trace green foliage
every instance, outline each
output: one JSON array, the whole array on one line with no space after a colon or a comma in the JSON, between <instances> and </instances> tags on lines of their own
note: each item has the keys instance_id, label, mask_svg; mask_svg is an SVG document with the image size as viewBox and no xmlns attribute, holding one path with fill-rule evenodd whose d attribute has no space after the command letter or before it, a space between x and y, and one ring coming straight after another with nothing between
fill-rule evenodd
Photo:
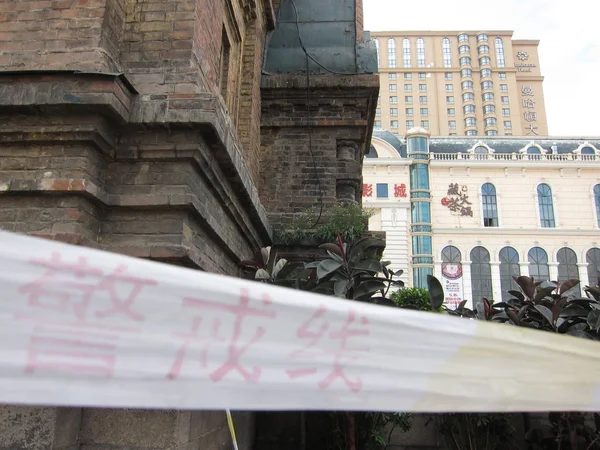
<instances>
[{"instance_id":1,"label":"green foliage","mask_svg":"<svg viewBox=\"0 0 600 450\"><path fill-rule=\"evenodd\" d=\"M364 209L359 205L350 205L336 205L326 210L315 227L314 225L318 217L318 211L314 208L308 209L296 215L288 226L274 230L275 239L285 245L296 245L308 240L315 240L322 243L335 241L339 234L345 242L353 242L367 231L368 219L373 216L375 211Z\"/></svg>"},{"instance_id":2,"label":"green foliage","mask_svg":"<svg viewBox=\"0 0 600 450\"><path fill-rule=\"evenodd\" d=\"M449 413L433 416L437 422L439 430L449 450L504 450L515 447L511 442L511 436L514 431L510 421L511 415L507 414L460 413Z\"/></svg>"},{"instance_id":3,"label":"green foliage","mask_svg":"<svg viewBox=\"0 0 600 450\"><path fill-rule=\"evenodd\" d=\"M406 288L394 292L391 294L391 298L398 307L409 309L413 309L423 311L431 311L431 303L428 290L423 288Z\"/></svg>"},{"instance_id":4,"label":"green foliage","mask_svg":"<svg viewBox=\"0 0 600 450\"><path fill-rule=\"evenodd\" d=\"M357 448L367 450L384 450L388 448L391 438L393 432L398 429L404 432L409 431L412 425L412 416L408 413L393 413L367 412L358 414L357 420L358 432Z\"/></svg>"}]
</instances>

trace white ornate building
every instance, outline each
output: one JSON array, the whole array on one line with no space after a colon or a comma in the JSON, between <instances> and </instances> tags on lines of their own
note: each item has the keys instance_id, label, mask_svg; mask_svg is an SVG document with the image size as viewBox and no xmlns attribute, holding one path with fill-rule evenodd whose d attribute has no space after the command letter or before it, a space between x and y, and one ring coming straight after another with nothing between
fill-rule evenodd
<instances>
[{"instance_id":1,"label":"white ornate building","mask_svg":"<svg viewBox=\"0 0 600 450\"><path fill-rule=\"evenodd\" d=\"M384 257L392 261L394 268L404 268L409 285L423 285L424 273L433 273L444 282L448 304L464 299L480 301L482 296L499 302L509 289L516 288L511 275L530 275L537 279L564 280L568 278L580 278L583 285L595 284L600 270L600 138L554 138L496 137L492 138L466 137L428 137L425 130L410 130L407 139L401 139L386 131L375 131L371 149L364 161L363 206L377 210L370 222L370 229L387 231L387 246ZM426 167L429 172L426 180L423 176ZM411 139L420 139L421 143L411 143Z\"/></svg>"}]
</instances>

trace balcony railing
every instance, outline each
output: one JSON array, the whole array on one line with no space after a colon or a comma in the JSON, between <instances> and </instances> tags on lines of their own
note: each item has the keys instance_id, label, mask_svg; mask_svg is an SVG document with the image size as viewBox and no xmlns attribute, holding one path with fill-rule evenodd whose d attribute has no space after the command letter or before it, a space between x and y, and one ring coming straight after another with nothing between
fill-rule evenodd
<instances>
[{"instance_id":1,"label":"balcony railing","mask_svg":"<svg viewBox=\"0 0 600 450\"><path fill-rule=\"evenodd\" d=\"M461 160L479 160L502 161L556 161L560 162L569 161L600 161L600 155L580 154L575 154L571 153L565 154L530 154L508 153L492 153L488 154L482 153L430 153L430 160L448 161Z\"/></svg>"}]
</instances>

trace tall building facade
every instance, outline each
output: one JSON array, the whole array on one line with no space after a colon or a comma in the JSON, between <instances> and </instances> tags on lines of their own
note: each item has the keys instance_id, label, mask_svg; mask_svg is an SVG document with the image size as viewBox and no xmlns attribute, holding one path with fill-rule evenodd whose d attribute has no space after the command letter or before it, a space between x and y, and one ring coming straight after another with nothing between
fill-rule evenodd
<instances>
[{"instance_id":1,"label":"tall building facade","mask_svg":"<svg viewBox=\"0 0 600 450\"><path fill-rule=\"evenodd\" d=\"M512 275L527 275L539 280L562 280L579 278L582 286L573 289L579 295L584 285L596 285L600 272L600 138L456 137L428 137L424 129L414 129L404 139L382 129L374 133L370 152L364 160L363 179L363 205L376 211L369 224L370 230L385 231L387 244L383 257L392 261L392 269L403 269L408 285L425 287L425 274L432 273L443 281L447 303L456 304L462 300L477 302L483 297L496 301L504 300L509 289L516 289Z\"/></svg>"},{"instance_id":2,"label":"tall building facade","mask_svg":"<svg viewBox=\"0 0 600 450\"><path fill-rule=\"evenodd\" d=\"M377 48L381 87L375 126L403 136L409 128L422 127L435 136L546 136L548 132L543 91L543 78L541 74L537 40L512 40L512 31L395 31L391 32L372 32L371 36Z\"/></svg>"}]
</instances>

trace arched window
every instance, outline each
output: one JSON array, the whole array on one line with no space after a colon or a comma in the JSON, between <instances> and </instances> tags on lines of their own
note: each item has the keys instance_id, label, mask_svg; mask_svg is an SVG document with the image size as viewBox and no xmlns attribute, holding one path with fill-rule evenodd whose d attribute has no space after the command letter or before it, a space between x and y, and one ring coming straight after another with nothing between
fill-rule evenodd
<instances>
[{"instance_id":1,"label":"arched window","mask_svg":"<svg viewBox=\"0 0 600 450\"><path fill-rule=\"evenodd\" d=\"M538 201L540 216L540 221L541 227L548 228L555 228L555 220L553 208L553 201L551 188L547 184L541 183L537 188Z\"/></svg>"},{"instance_id":2,"label":"arched window","mask_svg":"<svg viewBox=\"0 0 600 450\"><path fill-rule=\"evenodd\" d=\"M549 275L548 258L546 251L539 247L534 247L528 252L528 257L530 277L532 277L537 281L545 281L549 279Z\"/></svg>"},{"instance_id":3,"label":"arched window","mask_svg":"<svg viewBox=\"0 0 600 450\"><path fill-rule=\"evenodd\" d=\"M519 287L512 277L514 276L518 277L520 275L519 256L517 251L511 247L505 247L499 252L500 266L500 276L502 296L502 300L505 301L513 297L507 292L510 290L514 290L519 291Z\"/></svg>"},{"instance_id":4,"label":"arched window","mask_svg":"<svg viewBox=\"0 0 600 450\"><path fill-rule=\"evenodd\" d=\"M586 254L586 261L588 264L588 278L589 286L593 287L599 285L600 285L600 248L591 248ZM585 280L581 280L582 282Z\"/></svg>"},{"instance_id":5,"label":"arched window","mask_svg":"<svg viewBox=\"0 0 600 450\"><path fill-rule=\"evenodd\" d=\"M487 147L483 146L477 146L476 148L475 146L474 153L477 154L488 154L489 152Z\"/></svg>"},{"instance_id":6,"label":"arched window","mask_svg":"<svg viewBox=\"0 0 600 450\"><path fill-rule=\"evenodd\" d=\"M372 145L370 145L370 147L369 152L364 156L367 158L378 158L378 154L374 146Z\"/></svg>"},{"instance_id":7,"label":"arched window","mask_svg":"<svg viewBox=\"0 0 600 450\"><path fill-rule=\"evenodd\" d=\"M452 65L452 61L451 48L450 41L447 37L442 40L443 52L444 67L451 67Z\"/></svg>"},{"instance_id":8,"label":"arched window","mask_svg":"<svg viewBox=\"0 0 600 450\"><path fill-rule=\"evenodd\" d=\"M442 257L442 263L453 264L457 264L461 263L462 256L460 251L457 247L453 246L446 246L442 251L441 255Z\"/></svg>"},{"instance_id":9,"label":"arched window","mask_svg":"<svg viewBox=\"0 0 600 450\"><path fill-rule=\"evenodd\" d=\"M403 61L404 67L411 67L411 53L410 40L406 37L403 41Z\"/></svg>"},{"instance_id":10,"label":"arched window","mask_svg":"<svg viewBox=\"0 0 600 450\"><path fill-rule=\"evenodd\" d=\"M593 189L594 197L596 214L597 226L600 227L600 184L596 184Z\"/></svg>"},{"instance_id":11,"label":"arched window","mask_svg":"<svg viewBox=\"0 0 600 450\"><path fill-rule=\"evenodd\" d=\"M424 39L418 37L417 42L417 59L418 67L425 67L426 63L425 52L425 44Z\"/></svg>"},{"instance_id":12,"label":"arched window","mask_svg":"<svg viewBox=\"0 0 600 450\"><path fill-rule=\"evenodd\" d=\"M505 59L504 52L503 43L502 39L498 37L495 40L496 57L497 67L505 67Z\"/></svg>"},{"instance_id":13,"label":"arched window","mask_svg":"<svg viewBox=\"0 0 600 450\"><path fill-rule=\"evenodd\" d=\"M388 67L391 68L395 68L396 66L396 44L394 39L390 38L389 40L388 38Z\"/></svg>"},{"instance_id":14,"label":"arched window","mask_svg":"<svg viewBox=\"0 0 600 450\"><path fill-rule=\"evenodd\" d=\"M471 282L473 301L475 307L484 297L491 301L493 296L492 286L490 260L490 254L484 247L478 246L473 249L470 254L471 264Z\"/></svg>"},{"instance_id":15,"label":"arched window","mask_svg":"<svg viewBox=\"0 0 600 450\"><path fill-rule=\"evenodd\" d=\"M380 52L379 41L380 40L376 39L374 41L376 49L377 58L377 62L378 68L380 65Z\"/></svg>"},{"instance_id":16,"label":"arched window","mask_svg":"<svg viewBox=\"0 0 600 450\"><path fill-rule=\"evenodd\" d=\"M577 257L575 253L571 248L563 247L557 252L558 270L558 281L562 283L570 279L579 279L579 273L577 265ZM574 293L578 298L581 294L581 290L579 284L568 291L568 293Z\"/></svg>"},{"instance_id":17,"label":"arched window","mask_svg":"<svg viewBox=\"0 0 600 450\"><path fill-rule=\"evenodd\" d=\"M482 197L482 203L483 219L484 227L499 227L496 190L493 184L489 183L483 184L481 189Z\"/></svg>"},{"instance_id":18,"label":"arched window","mask_svg":"<svg viewBox=\"0 0 600 450\"><path fill-rule=\"evenodd\" d=\"M591 147L587 146L589 147L583 147L581 150L581 154L584 155L595 155L595 150Z\"/></svg>"}]
</instances>

